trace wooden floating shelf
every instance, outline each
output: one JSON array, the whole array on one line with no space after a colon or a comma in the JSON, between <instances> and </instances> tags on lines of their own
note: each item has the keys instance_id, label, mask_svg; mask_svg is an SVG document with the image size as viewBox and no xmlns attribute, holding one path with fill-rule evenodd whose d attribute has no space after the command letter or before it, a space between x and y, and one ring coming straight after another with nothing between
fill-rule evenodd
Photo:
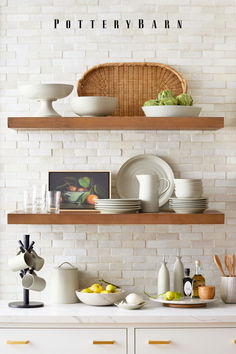
<instances>
[{"instance_id":1,"label":"wooden floating shelf","mask_svg":"<svg viewBox=\"0 0 236 354\"><path fill-rule=\"evenodd\" d=\"M147 117L143 116L129 117L131 116L123 117L105 116L107 117L8 117L8 128L29 130L33 129L44 130L217 130L224 127L224 117Z\"/></svg>"},{"instance_id":2,"label":"wooden floating shelf","mask_svg":"<svg viewBox=\"0 0 236 354\"><path fill-rule=\"evenodd\" d=\"M62 212L59 214L26 214L20 211L8 214L8 224L111 224L182 224L224 224L224 214L217 211L209 211L209 210L202 214L176 214L171 212L151 213L127 214L102 214L98 213Z\"/></svg>"}]
</instances>

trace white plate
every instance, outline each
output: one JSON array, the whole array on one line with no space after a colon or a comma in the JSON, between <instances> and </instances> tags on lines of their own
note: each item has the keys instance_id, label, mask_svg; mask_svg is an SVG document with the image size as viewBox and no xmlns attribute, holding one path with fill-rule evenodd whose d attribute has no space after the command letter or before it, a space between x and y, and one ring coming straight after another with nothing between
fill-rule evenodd
<instances>
[{"instance_id":1,"label":"white plate","mask_svg":"<svg viewBox=\"0 0 236 354\"><path fill-rule=\"evenodd\" d=\"M141 201L137 202L125 202L121 203L111 202L110 203L106 202L97 202L94 204L101 205L140 205L141 203Z\"/></svg>"},{"instance_id":2,"label":"white plate","mask_svg":"<svg viewBox=\"0 0 236 354\"><path fill-rule=\"evenodd\" d=\"M120 210L138 210L142 208L140 206L126 207L128 206L123 207L113 206L95 206L96 209L100 210L104 209L105 210L109 210L113 209Z\"/></svg>"},{"instance_id":3,"label":"white plate","mask_svg":"<svg viewBox=\"0 0 236 354\"><path fill-rule=\"evenodd\" d=\"M172 197L171 199L170 197L170 201L188 201L186 202L191 201L201 201L199 200L203 201L207 201L209 199L205 197L195 198L176 198Z\"/></svg>"},{"instance_id":4,"label":"white plate","mask_svg":"<svg viewBox=\"0 0 236 354\"><path fill-rule=\"evenodd\" d=\"M189 210L183 209L171 209L177 214L198 214L202 213L207 209L187 209Z\"/></svg>"},{"instance_id":5,"label":"white plate","mask_svg":"<svg viewBox=\"0 0 236 354\"><path fill-rule=\"evenodd\" d=\"M138 210L121 209L99 209L101 214L132 214L137 213L140 211Z\"/></svg>"},{"instance_id":6,"label":"white plate","mask_svg":"<svg viewBox=\"0 0 236 354\"><path fill-rule=\"evenodd\" d=\"M150 300L156 302L164 304L168 304L183 305L187 306L190 305L206 304L211 303L217 301L217 299L212 299L204 300L200 299L184 298L180 298L179 300L175 301L171 301L165 300L161 297L160 297L156 299L150 298Z\"/></svg>"},{"instance_id":7,"label":"white plate","mask_svg":"<svg viewBox=\"0 0 236 354\"><path fill-rule=\"evenodd\" d=\"M170 206L181 207L193 207L206 206L209 204L207 203L188 203L190 204L182 203L169 203Z\"/></svg>"},{"instance_id":8,"label":"white plate","mask_svg":"<svg viewBox=\"0 0 236 354\"><path fill-rule=\"evenodd\" d=\"M172 194L174 190L174 175L172 170L166 162L160 158L154 155L149 154L145 155L138 155L130 159L123 164L120 169L117 176L117 185L116 183L118 193L121 198L137 198L139 194L139 184L137 180L136 175L141 174L155 174L159 176L159 178L167 178L170 182L170 188L161 196L159 201L159 205L162 206L167 203Z\"/></svg>"},{"instance_id":9,"label":"white plate","mask_svg":"<svg viewBox=\"0 0 236 354\"><path fill-rule=\"evenodd\" d=\"M117 203L124 202L140 202L140 199L134 198L120 198L118 199L97 199L96 202L119 202Z\"/></svg>"},{"instance_id":10,"label":"white plate","mask_svg":"<svg viewBox=\"0 0 236 354\"><path fill-rule=\"evenodd\" d=\"M133 310L140 309L144 306L146 302L144 300L141 304L135 305L128 304L124 299L123 301L122 301L119 303L115 303L113 304L120 308L128 310Z\"/></svg>"}]
</instances>

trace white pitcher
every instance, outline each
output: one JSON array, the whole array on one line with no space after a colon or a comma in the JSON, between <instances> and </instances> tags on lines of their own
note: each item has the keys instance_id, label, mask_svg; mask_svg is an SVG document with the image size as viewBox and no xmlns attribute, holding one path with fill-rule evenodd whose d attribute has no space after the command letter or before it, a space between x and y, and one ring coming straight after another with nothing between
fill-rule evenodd
<instances>
[{"instance_id":1,"label":"white pitcher","mask_svg":"<svg viewBox=\"0 0 236 354\"><path fill-rule=\"evenodd\" d=\"M170 186L170 182L169 180L164 178L160 178L156 175L146 174L143 175L136 175L136 177L139 183L139 199L141 200L142 204L142 211L145 212L158 212L159 210L159 200L160 196L164 194L169 188ZM160 181L164 180L167 185L164 189L160 188Z\"/></svg>"}]
</instances>

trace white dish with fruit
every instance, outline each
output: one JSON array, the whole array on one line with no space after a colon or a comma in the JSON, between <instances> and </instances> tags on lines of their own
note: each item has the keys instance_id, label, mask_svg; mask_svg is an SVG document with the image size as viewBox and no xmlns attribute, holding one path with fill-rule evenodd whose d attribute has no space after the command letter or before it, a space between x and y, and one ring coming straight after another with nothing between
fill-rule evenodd
<instances>
[{"instance_id":1,"label":"white dish with fruit","mask_svg":"<svg viewBox=\"0 0 236 354\"><path fill-rule=\"evenodd\" d=\"M112 284L109 284L104 287L100 284L98 283L86 288L81 290L77 290L76 293L77 296L80 301L88 305L95 306L105 306L112 305L117 302L121 301L125 296L126 295L126 291L124 291Z\"/></svg>"},{"instance_id":2,"label":"white dish with fruit","mask_svg":"<svg viewBox=\"0 0 236 354\"><path fill-rule=\"evenodd\" d=\"M145 102L142 108L144 112L147 117L198 117L201 111L200 107L193 106L193 100L191 96L184 93L177 96L174 95L172 91L168 89L161 91L155 99L151 99Z\"/></svg>"}]
</instances>

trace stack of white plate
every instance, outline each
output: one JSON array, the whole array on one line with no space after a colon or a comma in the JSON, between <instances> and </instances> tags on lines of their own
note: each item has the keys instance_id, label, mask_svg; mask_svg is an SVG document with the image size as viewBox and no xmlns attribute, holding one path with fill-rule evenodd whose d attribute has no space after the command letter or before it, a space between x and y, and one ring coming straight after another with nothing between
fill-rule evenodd
<instances>
[{"instance_id":1,"label":"stack of white plate","mask_svg":"<svg viewBox=\"0 0 236 354\"><path fill-rule=\"evenodd\" d=\"M200 179L174 179L175 189L175 194L177 198L201 198L202 196L202 180Z\"/></svg>"},{"instance_id":2,"label":"stack of white plate","mask_svg":"<svg viewBox=\"0 0 236 354\"><path fill-rule=\"evenodd\" d=\"M174 210L176 213L181 214L204 213L202 212L207 209L208 205L208 198L207 198L201 197L203 198L170 198L169 203L170 209Z\"/></svg>"},{"instance_id":3,"label":"stack of white plate","mask_svg":"<svg viewBox=\"0 0 236 354\"><path fill-rule=\"evenodd\" d=\"M127 198L129 199L97 199L95 205L95 209L99 210L102 214L116 214L137 213L141 208L141 200L132 198Z\"/></svg>"}]
</instances>

